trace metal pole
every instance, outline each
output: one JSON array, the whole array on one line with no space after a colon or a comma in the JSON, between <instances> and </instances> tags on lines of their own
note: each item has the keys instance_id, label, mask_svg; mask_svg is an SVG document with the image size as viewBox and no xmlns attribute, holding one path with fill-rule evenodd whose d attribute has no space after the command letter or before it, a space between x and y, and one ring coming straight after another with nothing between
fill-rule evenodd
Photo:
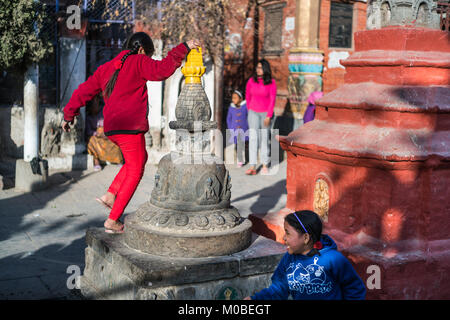
<instances>
[{"instance_id":1,"label":"metal pole","mask_svg":"<svg viewBox=\"0 0 450 320\"><path fill-rule=\"evenodd\" d=\"M59 111L60 109L60 77L59 73L60 69L59 64L60 63L59 58L59 37L58 32L59 34L59 28L58 24L59 24L58 20L56 21L55 30L56 30L55 35L55 63L56 83L56 105ZM59 0L56 0L55 10L56 14L56 16L58 16L59 8Z\"/></svg>"}]
</instances>

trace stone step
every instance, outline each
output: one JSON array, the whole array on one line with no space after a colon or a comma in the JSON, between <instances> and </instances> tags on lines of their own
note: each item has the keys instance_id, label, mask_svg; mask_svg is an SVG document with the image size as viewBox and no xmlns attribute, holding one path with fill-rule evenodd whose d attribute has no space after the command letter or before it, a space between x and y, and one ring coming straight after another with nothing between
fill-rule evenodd
<instances>
[{"instance_id":1,"label":"stone step","mask_svg":"<svg viewBox=\"0 0 450 320\"><path fill-rule=\"evenodd\" d=\"M81 291L87 298L104 299L133 299L138 300L145 299L221 299L226 291L232 299L241 299L270 285L270 277L286 250L285 246L264 237L253 234L252 243L249 248L231 255L196 258L181 258L165 257L144 253L129 248L124 242L124 235L110 235L105 233L103 229L88 229L86 239L88 246L86 250L86 264L81 281Z\"/></svg>"}]
</instances>

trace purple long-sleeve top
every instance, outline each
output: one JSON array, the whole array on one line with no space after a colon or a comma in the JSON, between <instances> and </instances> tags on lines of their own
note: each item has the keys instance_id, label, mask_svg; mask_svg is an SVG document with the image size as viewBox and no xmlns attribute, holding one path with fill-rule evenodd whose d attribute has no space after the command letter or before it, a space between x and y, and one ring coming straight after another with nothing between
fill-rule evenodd
<instances>
[{"instance_id":1,"label":"purple long-sleeve top","mask_svg":"<svg viewBox=\"0 0 450 320\"><path fill-rule=\"evenodd\" d=\"M243 132L240 134L245 134L249 128L247 118L248 111L247 110L246 102L245 100L241 102L239 107L235 106L232 102L230 105L227 116L227 128L235 131L231 132L230 139L230 143L235 143L236 145L237 139L237 130L241 128ZM248 141L248 133L242 140Z\"/></svg>"}]
</instances>

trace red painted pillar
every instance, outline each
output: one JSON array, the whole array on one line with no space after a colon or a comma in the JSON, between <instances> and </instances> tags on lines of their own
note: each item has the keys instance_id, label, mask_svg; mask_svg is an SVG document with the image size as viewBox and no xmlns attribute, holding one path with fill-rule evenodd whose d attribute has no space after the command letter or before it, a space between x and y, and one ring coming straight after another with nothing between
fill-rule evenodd
<instances>
[{"instance_id":1,"label":"red painted pillar","mask_svg":"<svg viewBox=\"0 0 450 320\"><path fill-rule=\"evenodd\" d=\"M355 53L341 63L346 67L345 84L326 95L317 102L316 119L306 124L286 137L278 137L282 147L288 152L287 183L288 194L287 207L298 210L302 209L319 210L326 220L324 233L331 235L336 241L340 250L348 256L363 279L368 278L367 269L371 264L381 269L381 289L368 290L367 298L411 299L450 298L450 284L447 280L450 269L450 110L450 33L438 30L408 27L389 27L384 29L363 31L355 33ZM280 239L282 230L275 220L282 221L282 215L291 210L287 209L276 218L252 216L256 228L270 230Z\"/></svg>"}]
</instances>

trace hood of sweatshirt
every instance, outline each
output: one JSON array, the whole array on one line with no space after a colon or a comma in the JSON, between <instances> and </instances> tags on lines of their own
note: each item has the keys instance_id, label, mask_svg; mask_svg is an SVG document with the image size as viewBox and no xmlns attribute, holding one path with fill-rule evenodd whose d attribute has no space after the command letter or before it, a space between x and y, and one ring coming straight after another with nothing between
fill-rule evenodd
<instances>
[{"instance_id":1,"label":"hood of sweatshirt","mask_svg":"<svg viewBox=\"0 0 450 320\"><path fill-rule=\"evenodd\" d=\"M246 100L245 100L241 101L241 102L239 106L241 107L245 105L246 105ZM230 103L230 106L233 108L237 108L237 107L234 103Z\"/></svg>"},{"instance_id":2,"label":"hood of sweatshirt","mask_svg":"<svg viewBox=\"0 0 450 320\"><path fill-rule=\"evenodd\" d=\"M325 234L322 234L320 241L322 242L323 248L318 251L321 252L325 252L331 250L337 250L337 246L335 242L332 238Z\"/></svg>"}]
</instances>

